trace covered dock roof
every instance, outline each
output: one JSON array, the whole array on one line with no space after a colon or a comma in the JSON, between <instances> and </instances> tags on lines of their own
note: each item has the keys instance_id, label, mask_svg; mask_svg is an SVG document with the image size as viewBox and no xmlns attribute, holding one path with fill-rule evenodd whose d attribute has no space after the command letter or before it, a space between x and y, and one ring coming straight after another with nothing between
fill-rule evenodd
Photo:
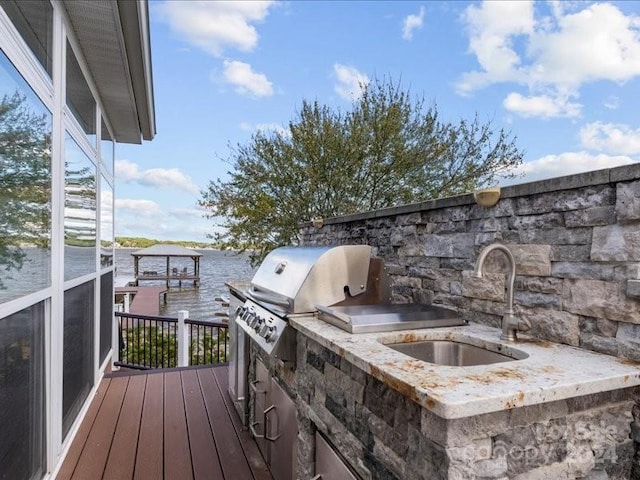
<instances>
[{"instance_id":1,"label":"covered dock roof","mask_svg":"<svg viewBox=\"0 0 640 480\"><path fill-rule=\"evenodd\" d=\"M181 288L183 281L192 281L194 287L199 286L200 280L200 258L203 254L195 250L175 245L163 244L158 244L130 253L134 258L134 273L136 286L138 286L141 280L154 281L165 281L168 289L171 281L177 281ZM140 259L144 257L166 257L166 272L161 272L148 270L139 272ZM171 258L191 258L193 261L193 271L189 272L186 266L181 272L175 267L171 268Z\"/></svg>"},{"instance_id":2,"label":"covered dock roof","mask_svg":"<svg viewBox=\"0 0 640 480\"><path fill-rule=\"evenodd\" d=\"M168 256L173 257L200 257L203 255L196 250L190 249L176 245L162 244L158 244L147 248L132 252L131 255L135 257L152 256L157 256L164 257Z\"/></svg>"}]
</instances>

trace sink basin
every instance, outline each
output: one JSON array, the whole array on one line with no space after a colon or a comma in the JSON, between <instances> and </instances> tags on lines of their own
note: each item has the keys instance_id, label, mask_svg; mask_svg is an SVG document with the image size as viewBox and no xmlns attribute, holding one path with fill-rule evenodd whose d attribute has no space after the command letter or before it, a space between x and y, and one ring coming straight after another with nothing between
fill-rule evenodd
<instances>
[{"instance_id":1,"label":"sink basin","mask_svg":"<svg viewBox=\"0 0 640 480\"><path fill-rule=\"evenodd\" d=\"M502 353L495 352L469 344L445 340L429 340L423 341L385 344L392 349L416 359L435 364L453 366L465 366L482 365L519 360L527 357L527 353L516 351L511 351L512 356L506 355Z\"/></svg>"}]
</instances>

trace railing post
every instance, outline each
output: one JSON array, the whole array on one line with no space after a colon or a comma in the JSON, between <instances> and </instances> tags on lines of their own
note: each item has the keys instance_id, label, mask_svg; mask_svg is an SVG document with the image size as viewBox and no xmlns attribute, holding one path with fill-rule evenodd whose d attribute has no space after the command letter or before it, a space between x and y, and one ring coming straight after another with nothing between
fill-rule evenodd
<instances>
[{"instance_id":1,"label":"railing post","mask_svg":"<svg viewBox=\"0 0 640 480\"><path fill-rule=\"evenodd\" d=\"M129 313L130 309L130 295L129 293L125 293L124 296L124 311L125 313Z\"/></svg>"},{"instance_id":2,"label":"railing post","mask_svg":"<svg viewBox=\"0 0 640 480\"><path fill-rule=\"evenodd\" d=\"M184 319L188 318L189 312L185 310L178 311L177 338L178 342L177 353L177 367L189 366L189 336L187 330L187 326Z\"/></svg>"},{"instance_id":3,"label":"railing post","mask_svg":"<svg viewBox=\"0 0 640 480\"><path fill-rule=\"evenodd\" d=\"M112 369L120 368L113 365L117 362L119 362L120 344L120 336L119 317L115 315L114 311L112 318L113 318L112 329ZM121 311L122 304L115 304L115 311L119 312Z\"/></svg>"}]
</instances>

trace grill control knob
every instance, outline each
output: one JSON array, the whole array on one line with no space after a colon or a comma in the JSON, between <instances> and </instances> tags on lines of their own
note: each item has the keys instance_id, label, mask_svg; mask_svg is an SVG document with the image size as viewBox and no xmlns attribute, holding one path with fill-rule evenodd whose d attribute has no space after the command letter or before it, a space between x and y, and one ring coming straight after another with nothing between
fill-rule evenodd
<instances>
[{"instance_id":1,"label":"grill control knob","mask_svg":"<svg viewBox=\"0 0 640 480\"><path fill-rule=\"evenodd\" d=\"M245 320L248 326L253 327L256 321L256 316L255 312L248 312L248 313L245 318Z\"/></svg>"},{"instance_id":2,"label":"grill control knob","mask_svg":"<svg viewBox=\"0 0 640 480\"><path fill-rule=\"evenodd\" d=\"M255 322L251 325L257 333L261 328L264 323L265 325L265 319L256 315L255 318Z\"/></svg>"},{"instance_id":3,"label":"grill control knob","mask_svg":"<svg viewBox=\"0 0 640 480\"><path fill-rule=\"evenodd\" d=\"M265 333L263 334L261 330L261 334L267 342L272 342L275 340L276 336L276 328L273 326L267 326Z\"/></svg>"},{"instance_id":4,"label":"grill control knob","mask_svg":"<svg viewBox=\"0 0 640 480\"><path fill-rule=\"evenodd\" d=\"M266 322L262 324L258 332L259 335L263 337L264 338L270 327Z\"/></svg>"}]
</instances>

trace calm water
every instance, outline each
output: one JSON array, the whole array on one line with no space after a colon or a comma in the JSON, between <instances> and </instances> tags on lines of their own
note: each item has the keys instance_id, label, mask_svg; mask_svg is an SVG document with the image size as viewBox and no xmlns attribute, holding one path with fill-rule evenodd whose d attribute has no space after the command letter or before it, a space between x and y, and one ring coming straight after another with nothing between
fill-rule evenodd
<instances>
[{"instance_id":1,"label":"calm water","mask_svg":"<svg viewBox=\"0 0 640 480\"><path fill-rule=\"evenodd\" d=\"M224 310L214 298L223 295L228 296L228 290L224 282L231 281L250 281L255 271L249 264L246 256L240 256L234 253L214 250L198 250L203 254L200 260L200 288L194 288L190 282L183 282L182 288L177 287L177 282L173 282L168 294L166 306L161 305L161 315L176 316L178 310L188 310L190 319L207 320L212 320L215 313ZM117 270L117 276L134 277L133 258L130 253L140 249L115 249L115 263ZM166 271L166 258L141 258L140 265L140 271L151 270L161 273ZM176 258L171 260L171 269L177 267L179 272L186 266L189 272L193 272L193 261L188 258ZM165 285L165 282L142 282L141 285Z\"/></svg>"}]
</instances>

